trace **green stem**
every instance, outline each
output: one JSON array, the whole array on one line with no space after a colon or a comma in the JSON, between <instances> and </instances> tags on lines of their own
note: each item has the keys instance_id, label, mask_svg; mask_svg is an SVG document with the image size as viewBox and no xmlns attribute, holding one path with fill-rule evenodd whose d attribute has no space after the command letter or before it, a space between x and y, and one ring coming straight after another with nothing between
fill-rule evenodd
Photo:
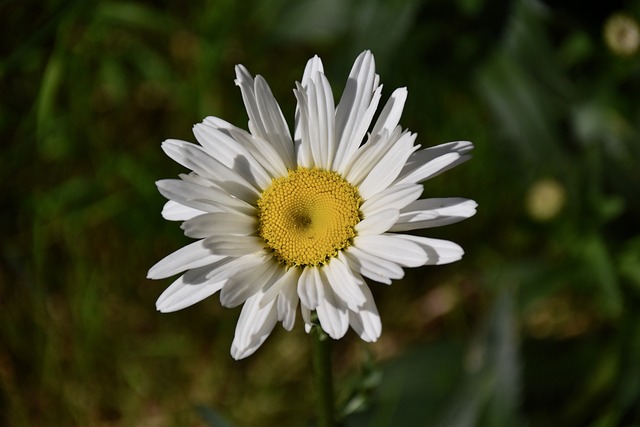
<instances>
[{"instance_id":1,"label":"green stem","mask_svg":"<svg viewBox=\"0 0 640 427\"><path fill-rule=\"evenodd\" d=\"M317 407L320 427L335 427L336 425L334 406L333 385L331 362L331 339L322 329L319 325L313 325L312 335L314 336L313 353L313 361L314 379L316 390Z\"/></svg>"}]
</instances>

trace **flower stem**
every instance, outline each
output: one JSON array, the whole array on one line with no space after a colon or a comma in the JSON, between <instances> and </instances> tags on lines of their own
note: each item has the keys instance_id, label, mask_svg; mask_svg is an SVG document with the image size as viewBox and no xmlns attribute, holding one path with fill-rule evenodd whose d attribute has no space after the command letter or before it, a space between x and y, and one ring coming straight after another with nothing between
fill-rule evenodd
<instances>
[{"instance_id":1,"label":"flower stem","mask_svg":"<svg viewBox=\"0 0 640 427\"><path fill-rule=\"evenodd\" d=\"M319 325L313 325L312 335L314 336L313 353L313 363L314 379L316 390L317 407L320 427L335 427L336 425L334 406L333 385L331 362L331 342L330 338Z\"/></svg>"}]
</instances>

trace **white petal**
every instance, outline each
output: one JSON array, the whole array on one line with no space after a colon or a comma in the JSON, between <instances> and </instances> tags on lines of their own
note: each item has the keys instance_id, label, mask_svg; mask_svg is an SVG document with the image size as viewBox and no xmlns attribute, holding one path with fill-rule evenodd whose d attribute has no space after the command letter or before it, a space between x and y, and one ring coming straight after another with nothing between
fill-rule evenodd
<instances>
[{"instance_id":1,"label":"white petal","mask_svg":"<svg viewBox=\"0 0 640 427\"><path fill-rule=\"evenodd\" d=\"M376 235L356 236L354 239L355 247L371 255L394 262L405 267L415 267L424 265L427 260L427 255L423 249L417 244L400 238L396 235L385 234L383 235Z\"/></svg>"},{"instance_id":2,"label":"white petal","mask_svg":"<svg viewBox=\"0 0 640 427\"><path fill-rule=\"evenodd\" d=\"M211 157L203 148L198 145L179 140L169 139L162 142L161 147L165 154L181 165L205 177L210 178L213 172L211 170L217 168L216 160Z\"/></svg>"},{"instance_id":3,"label":"white petal","mask_svg":"<svg viewBox=\"0 0 640 427\"><path fill-rule=\"evenodd\" d=\"M361 285L362 291L366 297L366 301L362 308L357 312L349 311L349 322L353 330L366 342L375 342L380 336L382 328L381 320L372 294L369 288L366 284Z\"/></svg>"},{"instance_id":4,"label":"white petal","mask_svg":"<svg viewBox=\"0 0 640 427\"><path fill-rule=\"evenodd\" d=\"M227 167L243 177L256 188L263 188L270 183L272 177L265 171L268 165L260 161L261 157L255 146L252 135L241 129L231 125L225 128L219 127L223 122L208 116L202 124L197 124L192 128L197 140L209 154L217 159ZM271 151L276 151L268 143Z\"/></svg>"},{"instance_id":5,"label":"white petal","mask_svg":"<svg viewBox=\"0 0 640 427\"><path fill-rule=\"evenodd\" d=\"M306 99L308 103L308 130L309 142L314 160L315 166L325 169L330 169L335 153L335 144L334 105L334 101L330 85L323 73L319 73L316 77L311 79L306 86ZM304 121L300 125L305 126Z\"/></svg>"},{"instance_id":6,"label":"white petal","mask_svg":"<svg viewBox=\"0 0 640 427\"><path fill-rule=\"evenodd\" d=\"M261 304L264 305L276 299L280 292L282 292L286 288L292 287L297 293L297 287L300 276L303 270L299 268L289 268L273 285L266 290L262 299Z\"/></svg>"},{"instance_id":7,"label":"white petal","mask_svg":"<svg viewBox=\"0 0 640 427\"><path fill-rule=\"evenodd\" d=\"M243 307L239 318L236 327L234 339L231 348L231 356L238 361L254 353L263 343L267 338L273 329L277 321L277 311L274 302L270 303L260 308L259 302L262 296L259 292L247 300Z\"/></svg>"},{"instance_id":8,"label":"white petal","mask_svg":"<svg viewBox=\"0 0 640 427\"><path fill-rule=\"evenodd\" d=\"M310 131L310 122L309 101L304 87L297 82L294 92L297 101L296 112L296 118L295 145L297 165L302 167L311 168L315 166L315 157L312 151Z\"/></svg>"},{"instance_id":9,"label":"white petal","mask_svg":"<svg viewBox=\"0 0 640 427\"><path fill-rule=\"evenodd\" d=\"M287 168L283 160L288 154L278 151L278 147L276 147L261 138L216 117L210 116L203 121L203 128L199 129L197 124L193 132L200 132L199 142L212 153L219 152L222 156L221 161L231 168L245 175L253 176L257 187L264 188L269 185L272 178L287 174ZM219 146L223 146L226 150L220 150Z\"/></svg>"},{"instance_id":10,"label":"white petal","mask_svg":"<svg viewBox=\"0 0 640 427\"><path fill-rule=\"evenodd\" d=\"M325 151L323 146L324 142L321 135L323 128L326 129L325 123L318 123L319 117L316 92L316 79L310 80L304 88L298 87L294 92L297 100L300 113L300 119L298 124L301 135L300 148L307 147L312 156L312 162L311 166L325 168L326 160L324 155Z\"/></svg>"},{"instance_id":11,"label":"white petal","mask_svg":"<svg viewBox=\"0 0 640 427\"><path fill-rule=\"evenodd\" d=\"M232 195L245 200L257 199L261 193L241 175L229 168L219 161L208 154L204 149L197 145L177 140L167 140L163 142L162 147L166 154L174 160L184 166L192 170L200 176L211 179L219 186Z\"/></svg>"},{"instance_id":12,"label":"white petal","mask_svg":"<svg viewBox=\"0 0 640 427\"><path fill-rule=\"evenodd\" d=\"M302 304L310 310L314 310L318 305L320 300L324 299L324 288L318 267L305 267L302 272L298 281L297 291Z\"/></svg>"},{"instance_id":13,"label":"white petal","mask_svg":"<svg viewBox=\"0 0 640 427\"><path fill-rule=\"evenodd\" d=\"M257 266L251 269L246 269L238 271L228 279L220 294L220 303L225 307L233 308L241 304L248 298L272 284L279 277L278 273L281 273L281 268L278 263L271 260Z\"/></svg>"},{"instance_id":14,"label":"white petal","mask_svg":"<svg viewBox=\"0 0 640 427\"><path fill-rule=\"evenodd\" d=\"M167 256L155 264L148 272L147 277L151 279L160 279L172 276L186 270L192 269L212 264L226 257L222 255L213 254L211 250L205 247L203 240L199 240L181 248Z\"/></svg>"},{"instance_id":15,"label":"white petal","mask_svg":"<svg viewBox=\"0 0 640 427\"><path fill-rule=\"evenodd\" d=\"M374 235L381 234L387 231L395 224L399 217L399 209L393 209L380 210L374 214L366 217L356 225L355 229L358 235Z\"/></svg>"},{"instance_id":16,"label":"white petal","mask_svg":"<svg viewBox=\"0 0 640 427\"><path fill-rule=\"evenodd\" d=\"M439 265L451 263L460 260L464 254L464 250L457 244L450 241L403 234L396 234L397 237L408 242L412 242L422 247L427 255L427 259L423 265Z\"/></svg>"},{"instance_id":17,"label":"white petal","mask_svg":"<svg viewBox=\"0 0 640 427\"><path fill-rule=\"evenodd\" d=\"M461 198L433 198L417 200L406 207L401 213L397 223L389 230L394 231L402 231L425 228L431 228L456 223L472 216L476 214L477 203L472 200Z\"/></svg>"},{"instance_id":18,"label":"white petal","mask_svg":"<svg viewBox=\"0 0 640 427\"><path fill-rule=\"evenodd\" d=\"M261 138L238 129L239 130L231 130L230 133L236 140L244 140L244 145L251 147L248 150L252 155L269 174L269 180L262 184L260 188L264 189L271 184L271 179L287 175L288 171L287 167L283 160L284 156L272 145Z\"/></svg>"},{"instance_id":19,"label":"white petal","mask_svg":"<svg viewBox=\"0 0 640 427\"><path fill-rule=\"evenodd\" d=\"M348 329L349 323L348 309L346 304L341 298L337 297L331 287L327 282L326 277L322 277L322 282L324 289L324 298L320 299L316 310L321 327L328 335L334 339L338 339L342 338Z\"/></svg>"},{"instance_id":20,"label":"white petal","mask_svg":"<svg viewBox=\"0 0 640 427\"><path fill-rule=\"evenodd\" d=\"M252 134L272 143L273 145L278 147L278 151L286 154L286 158L283 159L288 168L293 168L294 164L293 159L293 145L280 109L265 81L258 75L255 81L244 66L238 65L236 68L236 84L240 87L242 95L249 118L249 128Z\"/></svg>"},{"instance_id":21,"label":"white petal","mask_svg":"<svg viewBox=\"0 0 640 427\"><path fill-rule=\"evenodd\" d=\"M377 193L387 188L397 177L410 155L420 147L413 145L416 135L412 134L405 138L401 138L384 156L373 168L358 188L360 194L365 200Z\"/></svg>"},{"instance_id":22,"label":"white petal","mask_svg":"<svg viewBox=\"0 0 640 427\"><path fill-rule=\"evenodd\" d=\"M345 253L347 259L352 269L371 279L381 283L390 284L392 279L396 280L404 277L404 271L397 263L372 255L359 249L352 245Z\"/></svg>"},{"instance_id":23,"label":"white petal","mask_svg":"<svg viewBox=\"0 0 640 427\"><path fill-rule=\"evenodd\" d=\"M207 275L207 279L216 280L226 280L232 277L240 271L251 270L270 261L272 256L264 252L242 256L238 258L233 258L229 257L220 262L218 266Z\"/></svg>"},{"instance_id":24,"label":"white petal","mask_svg":"<svg viewBox=\"0 0 640 427\"><path fill-rule=\"evenodd\" d=\"M366 299L360 288L361 278L355 276L354 274L344 262L344 256L340 254L337 258L334 258L328 263L322 267L323 272L326 276L331 287L338 297L342 299L350 309L356 311L365 303Z\"/></svg>"},{"instance_id":25,"label":"white petal","mask_svg":"<svg viewBox=\"0 0 640 427\"><path fill-rule=\"evenodd\" d=\"M283 287L276 301L278 316L278 320L282 322L284 329L291 331L295 323L295 317L299 299L295 283L290 283Z\"/></svg>"},{"instance_id":26,"label":"white petal","mask_svg":"<svg viewBox=\"0 0 640 427\"><path fill-rule=\"evenodd\" d=\"M255 213L255 208L245 201L232 197L226 192L213 186L207 187L192 182L184 181L187 176L183 176L182 180L169 179L157 181L156 184L160 193L168 199L173 200L185 206L206 212L217 212L221 211L232 212L239 212L251 214Z\"/></svg>"},{"instance_id":27,"label":"white petal","mask_svg":"<svg viewBox=\"0 0 640 427\"><path fill-rule=\"evenodd\" d=\"M210 296L221 289L226 281L213 281L206 278L206 275L211 271L211 267L207 266L189 271L176 280L161 294L156 303L157 310L163 312L173 312L190 306Z\"/></svg>"},{"instance_id":28,"label":"white petal","mask_svg":"<svg viewBox=\"0 0 640 427\"><path fill-rule=\"evenodd\" d=\"M471 158L467 153L473 149L473 143L466 141L459 141L442 144L422 150L416 151L408 160L395 183L415 183L422 182L456 166Z\"/></svg>"},{"instance_id":29,"label":"white petal","mask_svg":"<svg viewBox=\"0 0 640 427\"><path fill-rule=\"evenodd\" d=\"M161 213L164 219L172 221L183 221L188 220L205 212L200 210L194 209L171 200L168 200L165 204Z\"/></svg>"},{"instance_id":30,"label":"white petal","mask_svg":"<svg viewBox=\"0 0 640 427\"><path fill-rule=\"evenodd\" d=\"M229 168L233 169L238 156L245 156L250 158L250 156L246 156L246 149L241 142L235 140L230 134L230 129L236 127L216 117L209 116L204 119L202 123L195 124L192 129L194 135L199 143L208 154L214 157ZM249 158L247 161L252 162Z\"/></svg>"},{"instance_id":31,"label":"white petal","mask_svg":"<svg viewBox=\"0 0 640 427\"><path fill-rule=\"evenodd\" d=\"M204 245L212 252L216 254L234 257L238 257L262 251L264 246L264 240L257 236L240 236L214 235L204 239Z\"/></svg>"},{"instance_id":32,"label":"white petal","mask_svg":"<svg viewBox=\"0 0 640 427\"><path fill-rule=\"evenodd\" d=\"M394 91L379 116L371 132L373 135L378 134L385 130L388 132L392 132L398 125L400 120L407 96L407 88L399 88Z\"/></svg>"},{"instance_id":33,"label":"white petal","mask_svg":"<svg viewBox=\"0 0 640 427\"><path fill-rule=\"evenodd\" d=\"M378 86L379 78L375 72L375 60L370 51L363 51L355 61L346 84L344 91L336 110L336 137L338 141L338 145L335 160L335 170L342 173L351 161L354 154L362 142L377 108L382 88Z\"/></svg>"},{"instance_id":34,"label":"white petal","mask_svg":"<svg viewBox=\"0 0 640 427\"><path fill-rule=\"evenodd\" d=\"M348 169L348 165L352 164L358 149L362 144L372 119L375 114L381 96L382 84L374 91L370 105L356 124L356 126L352 131L351 139L345 138L346 132L343 133L338 146L334 163L334 170L344 175Z\"/></svg>"},{"instance_id":35,"label":"white petal","mask_svg":"<svg viewBox=\"0 0 640 427\"><path fill-rule=\"evenodd\" d=\"M318 73L324 73L323 65L321 59L317 55L313 55L315 56L308 60L303 73L303 77L301 81L302 86L306 86L311 79L316 77Z\"/></svg>"},{"instance_id":36,"label":"white petal","mask_svg":"<svg viewBox=\"0 0 640 427\"><path fill-rule=\"evenodd\" d=\"M311 330L313 325L311 321L311 313L309 309L305 306L301 304L300 309L301 307L301 313L305 326L304 324L305 332L308 334Z\"/></svg>"},{"instance_id":37,"label":"white petal","mask_svg":"<svg viewBox=\"0 0 640 427\"><path fill-rule=\"evenodd\" d=\"M181 165L195 172L199 175L208 178L216 178L215 169L219 167L225 167L218 160L213 158L205 149L198 145L180 140L168 139L162 142L161 147L166 155Z\"/></svg>"},{"instance_id":38,"label":"white petal","mask_svg":"<svg viewBox=\"0 0 640 427\"><path fill-rule=\"evenodd\" d=\"M304 167L313 167L314 163L310 145L308 143L309 139L308 132L308 126L309 114L307 106L306 93L305 88L311 81L317 77L319 73L324 73L322 60L316 55L308 61L305 67L303 77L300 84L296 84L296 88L294 92L298 101L295 113L295 129L294 136L297 165ZM303 131L305 134L303 144ZM300 94L295 93L300 91Z\"/></svg>"},{"instance_id":39,"label":"white petal","mask_svg":"<svg viewBox=\"0 0 640 427\"><path fill-rule=\"evenodd\" d=\"M286 166L291 169L295 167L294 160L293 143L288 126L279 106L266 81L262 76L257 75L255 79L255 93L258 107L265 131L263 134L257 134L256 136L264 140L272 143L278 150Z\"/></svg>"},{"instance_id":40,"label":"white petal","mask_svg":"<svg viewBox=\"0 0 640 427\"><path fill-rule=\"evenodd\" d=\"M401 128L397 127L392 133L388 133L385 129L381 134L370 135L366 143L362 145L352 157L350 162L345 169L343 175L352 185L359 186L371 171L380 161L389 150L400 140L409 136L408 132L403 134Z\"/></svg>"},{"instance_id":41,"label":"white petal","mask_svg":"<svg viewBox=\"0 0 640 427\"><path fill-rule=\"evenodd\" d=\"M239 213L219 212L214 213L207 213L185 221L181 226L186 236L194 238L203 238L215 235L248 235L257 232L257 218Z\"/></svg>"},{"instance_id":42,"label":"white petal","mask_svg":"<svg viewBox=\"0 0 640 427\"><path fill-rule=\"evenodd\" d=\"M391 186L367 199L361 206L360 210L365 216L372 215L381 210L392 208L395 209L400 209L404 208L419 197L423 190L423 186L416 184L401 184Z\"/></svg>"},{"instance_id":43,"label":"white petal","mask_svg":"<svg viewBox=\"0 0 640 427\"><path fill-rule=\"evenodd\" d=\"M201 176L195 173L190 173L186 174L179 174L179 178L184 181L193 184L207 188L213 188L217 190L222 190L220 186L219 186L212 180Z\"/></svg>"}]
</instances>

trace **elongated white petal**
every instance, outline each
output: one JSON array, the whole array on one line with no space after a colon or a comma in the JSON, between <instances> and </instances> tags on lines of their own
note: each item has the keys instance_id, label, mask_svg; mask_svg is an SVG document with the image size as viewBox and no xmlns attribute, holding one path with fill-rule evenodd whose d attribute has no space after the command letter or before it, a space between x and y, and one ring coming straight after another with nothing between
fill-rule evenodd
<instances>
[{"instance_id":1,"label":"elongated white petal","mask_svg":"<svg viewBox=\"0 0 640 427\"><path fill-rule=\"evenodd\" d=\"M238 212L250 214L255 213L255 208L248 203L236 198L232 197L227 193L220 189L212 187L207 187L183 180L179 180L167 179L156 182L159 192L168 199L173 200L185 206L206 212L218 212L222 211L231 212Z\"/></svg>"},{"instance_id":2,"label":"elongated white petal","mask_svg":"<svg viewBox=\"0 0 640 427\"><path fill-rule=\"evenodd\" d=\"M258 199L260 192L246 180L243 176L228 168L222 163L208 154L204 149L197 145L177 140L167 140L161 145L167 155L177 162L192 170L200 176L211 179L230 194L243 200L249 200Z\"/></svg>"},{"instance_id":3,"label":"elongated white petal","mask_svg":"<svg viewBox=\"0 0 640 427\"><path fill-rule=\"evenodd\" d=\"M387 231L395 224L399 217L399 209L393 209L380 210L374 214L366 217L356 225L355 229L358 235L374 235L381 234Z\"/></svg>"},{"instance_id":4,"label":"elongated white petal","mask_svg":"<svg viewBox=\"0 0 640 427\"><path fill-rule=\"evenodd\" d=\"M238 65L236 68L236 84L240 87L242 95L249 118L249 128L252 134L272 143L287 157L283 159L288 168L292 168L294 164L292 142L279 107L265 81L258 75L255 82L244 66Z\"/></svg>"},{"instance_id":5,"label":"elongated white petal","mask_svg":"<svg viewBox=\"0 0 640 427\"><path fill-rule=\"evenodd\" d=\"M334 339L338 339L342 338L348 329L349 323L348 309L346 304L342 299L337 296L330 286L326 277L321 277L322 285L324 288L324 297L319 300L316 312L322 328L328 335Z\"/></svg>"},{"instance_id":6,"label":"elongated white petal","mask_svg":"<svg viewBox=\"0 0 640 427\"><path fill-rule=\"evenodd\" d=\"M382 88L378 86L379 78L375 72L375 60L370 51L364 51L355 61L346 84L344 91L336 110L336 136L338 143L335 160L335 170L343 174L346 167L351 161L354 154L362 142L377 108Z\"/></svg>"},{"instance_id":7,"label":"elongated white petal","mask_svg":"<svg viewBox=\"0 0 640 427\"><path fill-rule=\"evenodd\" d=\"M428 199L417 200L409 205L402 211L398 220L395 225L391 227L390 231L403 231L417 229L437 227L455 223L463 220L475 215L477 206L476 202L472 200L461 198L434 198Z\"/></svg>"},{"instance_id":8,"label":"elongated white petal","mask_svg":"<svg viewBox=\"0 0 640 427\"><path fill-rule=\"evenodd\" d=\"M172 200L168 200L165 204L161 213L164 219L174 221L183 221L188 220L194 217L205 213L204 211L198 210L181 204Z\"/></svg>"},{"instance_id":9,"label":"elongated white petal","mask_svg":"<svg viewBox=\"0 0 640 427\"><path fill-rule=\"evenodd\" d=\"M240 173L242 172L234 167L239 157L244 157L246 162L251 164L251 166L259 169L259 165L255 163L255 159L252 159L243 143L232 137L230 133L230 129L239 129L234 126L218 118L212 117L206 117L202 122L193 126L192 131L198 142L208 154L214 157L227 167L236 170ZM249 135L247 131L241 131Z\"/></svg>"},{"instance_id":10,"label":"elongated white petal","mask_svg":"<svg viewBox=\"0 0 640 427\"><path fill-rule=\"evenodd\" d=\"M384 156L374 167L359 187L359 193L365 200L383 190L387 188L397 177L406 161L413 152L420 147L412 145L417 135L413 134L405 138L401 138Z\"/></svg>"},{"instance_id":11,"label":"elongated white petal","mask_svg":"<svg viewBox=\"0 0 640 427\"><path fill-rule=\"evenodd\" d=\"M181 248L167 256L155 264L148 272L147 277L151 279L161 279L172 276L184 271L212 264L226 257L222 255L215 254L208 248L204 244L204 240L199 240Z\"/></svg>"},{"instance_id":12,"label":"elongated white petal","mask_svg":"<svg viewBox=\"0 0 640 427\"><path fill-rule=\"evenodd\" d=\"M262 296L259 292L247 300L244 305L237 323L233 342L231 348L231 355L234 359L239 360L247 357L254 353L264 342L268 337L273 329L277 321L277 311L274 301L261 308L259 303Z\"/></svg>"},{"instance_id":13,"label":"elongated white petal","mask_svg":"<svg viewBox=\"0 0 640 427\"><path fill-rule=\"evenodd\" d=\"M322 119L319 117L317 93L316 88L316 81L320 78L320 73L317 77L311 79L303 90L305 91L296 93L301 114L300 124L302 135L301 143L308 146L313 158L313 166L323 168L325 168L326 160L325 151L323 148L323 138L322 131L326 129L326 119L321 123L317 122Z\"/></svg>"},{"instance_id":14,"label":"elongated white petal","mask_svg":"<svg viewBox=\"0 0 640 427\"><path fill-rule=\"evenodd\" d=\"M280 292L282 292L286 288L292 287L297 293L297 288L299 279L302 272L300 268L289 268L273 285L266 290L262 299L261 304L264 305L272 301L277 298Z\"/></svg>"},{"instance_id":15,"label":"elongated white petal","mask_svg":"<svg viewBox=\"0 0 640 427\"><path fill-rule=\"evenodd\" d=\"M186 236L194 238L203 238L215 235L247 235L257 232L257 218L239 213L219 212L215 213L207 213L193 218L184 222L181 226Z\"/></svg>"},{"instance_id":16,"label":"elongated white petal","mask_svg":"<svg viewBox=\"0 0 640 427\"><path fill-rule=\"evenodd\" d=\"M356 311L365 303L366 299L359 285L361 281L348 267L343 261L344 256L340 254L338 258L333 258L329 263L322 267L322 270L327 279L329 284L337 296L344 301L350 310Z\"/></svg>"},{"instance_id":17,"label":"elongated white petal","mask_svg":"<svg viewBox=\"0 0 640 427\"><path fill-rule=\"evenodd\" d=\"M247 133L243 131L234 129L229 132L236 140L243 140L244 145L250 146L249 152L257 159L260 164L268 173L271 179L284 176L288 173L287 167L283 161L282 156L274 146L261 138ZM265 189L272 182L269 180L261 184L260 188Z\"/></svg>"},{"instance_id":18,"label":"elongated white petal","mask_svg":"<svg viewBox=\"0 0 640 427\"><path fill-rule=\"evenodd\" d=\"M380 283L391 284L391 280L400 279L404 277L404 272L402 268L399 264L363 251L352 245L345 253L346 258L349 262L350 267L365 276Z\"/></svg>"},{"instance_id":19,"label":"elongated white petal","mask_svg":"<svg viewBox=\"0 0 640 427\"><path fill-rule=\"evenodd\" d=\"M223 281L211 281L205 277L212 268L208 266L190 270L176 280L161 294L156 303L157 310L163 312L170 312L177 311L192 305L210 296L221 289L225 282Z\"/></svg>"},{"instance_id":20,"label":"elongated white petal","mask_svg":"<svg viewBox=\"0 0 640 427\"><path fill-rule=\"evenodd\" d=\"M235 275L240 271L251 270L270 261L271 255L264 252L242 256L237 258L227 257L218 263L222 264L218 266L207 275L207 279L214 281L223 280L227 280Z\"/></svg>"},{"instance_id":21,"label":"elongated white petal","mask_svg":"<svg viewBox=\"0 0 640 427\"><path fill-rule=\"evenodd\" d=\"M272 143L278 150L284 163L289 168L295 167L294 158L293 143L288 126L279 106L272 93L270 88L263 76L257 75L255 79L255 93L258 107L265 131L263 134L257 134L256 136L264 140Z\"/></svg>"},{"instance_id":22,"label":"elongated white petal","mask_svg":"<svg viewBox=\"0 0 640 427\"><path fill-rule=\"evenodd\" d=\"M375 235L355 236L354 240L355 246L362 251L377 257L391 261L405 267L417 267L425 264L428 258L424 250L418 244L399 238L397 235L387 234Z\"/></svg>"},{"instance_id":23,"label":"elongated white petal","mask_svg":"<svg viewBox=\"0 0 640 427\"><path fill-rule=\"evenodd\" d=\"M352 157L351 161L347 166L344 172L346 180L354 185L359 186L371 171L392 147L402 139L409 136L408 132L403 134L401 128L397 127L391 134L384 129L380 134L370 135L366 143L362 145Z\"/></svg>"},{"instance_id":24,"label":"elongated white petal","mask_svg":"<svg viewBox=\"0 0 640 427\"><path fill-rule=\"evenodd\" d=\"M225 120L215 116L208 116L203 120L203 124L214 128L220 130L228 131L232 129L241 129Z\"/></svg>"},{"instance_id":25,"label":"elongated white petal","mask_svg":"<svg viewBox=\"0 0 640 427\"><path fill-rule=\"evenodd\" d=\"M303 319L304 323L305 332L308 334L311 330L313 325L311 321L311 311L303 304L301 304L301 315Z\"/></svg>"},{"instance_id":26,"label":"elongated white petal","mask_svg":"<svg viewBox=\"0 0 640 427\"><path fill-rule=\"evenodd\" d=\"M215 173L215 170L218 165L214 163L215 161L203 148L198 145L179 140L171 139L167 139L160 146L167 156L186 168L192 170L202 176L209 178Z\"/></svg>"},{"instance_id":27,"label":"elongated white petal","mask_svg":"<svg viewBox=\"0 0 640 427\"><path fill-rule=\"evenodd\" d=\"M324 288L318 267L305 267L298 281L297 291L300 298L301 303L310 310L316 309L320 300L324 299Z\"/></svg>"},{"instance_id":28,"label":"elongated white petal","mask_svg":"<svg viewBox=\"0 0 640 427\"><path fill-rule=\"evenodd\" d=\"M322 62L316 54L306 64L302 79L300 83L296 83L296 89L294 89L294 93L298 102L297 103L295 114L295 130L294 134L296 158L298 167L313 167L314 163L309 140L308 124L309 116L308 103L306 93L306 88L308 84L320 74L324 72Z\"/></svg>"},{"instance_id":29,"label":"elongated white petal","mask_svg":"<svg viewBox=\"0 0 640 427\"><path fill-rule=\"evenodd\" d=\"M257 150L252 134L233 126L221 127L225 122L216 121L209 117L201 124L197 124L192 128L197 140L209 154L217 159L226 166L242 176L256 188L263 188L269 184L273 176L266 172L271 164L262 161L261 153L276 150L271 146Z\"/></svg>"},{"instance_id":30,"label":"elongated white petal","mask_svg":"<svg viewBox=\"0 0 640 427\"><path fill-rule=\"evenodd\" d=\"M375 342L380 336L382 329L381 320L372 294L369 288L366 284L362 284L361 287L366 300L361 309L357 312L351 311L349 313L349 322L353 330L366 342Z\"/></svg>"},{"instance_id":31,"label":"elongated white petal","mask_svg":"<svg viewBox=\"0 0 640 427\"><path fill-rule=\"evenodd\" d=\"M255 183L256 188L266 188L273 178L287 174L287 168L283 160L285 154L280 152L278 146L274 146L263 139L216 117L209 116L205 118L202 125L196 125L193 130L200 143L211 153L217 154L222 162L231 168L248 177L249 182ZM225 150L220 150L221 146Z\"/></svg>"},{"instance_id":32,"label":"elongated white petal","mask_svg":"<svg viewBox=\"0 0 640 427\"><path fill-rule=\"evenodd\" d=\"M296 112L296 129L295 146L297 163L299 167L311 168L315 166L315 159L318 154L314 154L312 150L310 131L310 119L309 102L306 90L301 84L297 83L294 92L297 101Z\"/></svg>"},{"instance_id":33,"label":"elongated white petal","mask_svg":"<svg viewBox=\"0 0 640 427\"><path fill-rule=\"evenodd\" d=\"M308 115L308 135L315 166L325 169L330 169L335 155L335 138L334 109L334 100L330 86L326 78L323 73L319 73L316 77L311 79L306 86L306 95Z\"/></svg>"},{"instance_id":34,"label":"elongated white petal","mask_svg":"<svg viewBox=\"0 0 640 427\"><path fill-rule=\"evenodd\" d=\"M360 209L365 217L376 214L378 211L391 208L400 210L404 208L419 197L423 190L423 186L416 184L402 184L391 186L369 198L362 205Z\"/></svg>"},{"instance_id":35,"label":"elongated white petal","mask_svg":"<svg viewBox=\"0 0 640 427\"><path fill-rule=\"evenodd\" d=\"M234 257L238 257L259 252L263 250L264 244L264 240L257 236L240 236L214 235L204 239L204 245L216 254Z\"/></svg>"},{"instance_id":36,"label":"elongated white petal","mask_svg":"<svg viewBox=\"0 0 640 427\"><path fill-rule=\"evenodd\" d=\"M404 166L396 182L397 183L405 183L410 182L415 183L422 182L456 166L471 158L468 153L473 149L473 144L468 141L457 141L443 144L417 151L410 157Z\"/></svg>"},{"instance_id":37,"label":"elongated white petal","mask_svg":"<svg viewBox=\"0 0 640 427\"><path fill-rule=\"evenodd\" d=\"M276 280L277 280L282 272L278 268L278 263L271 261L267 261L251 269L241 270L232 275L222 289L220 296L221 306L232 308L244 303L246 299L267 287Z\"/></svg>"},{"instance_id":38,"label":"elongated white petal","mask_svg":"<svg viewBox=\"0 0 640 427\"><path fill-rule=\"evenodd\" d=\"M302 86L306 86L311 79L316 77L318 73L324 73L323 65L321 60L316 54L310 59L308 60L304 70L303 75L301 82Z\"/></svg>"},{"instance_id":39,"label":"elongated white petal","mask_svg":"<svg viewBox=\"0 0 640 427\"><path fill-rule=\"evenodd\" d=\"M295 323L295 316L299 299L295 283L287 283L287 285L282 287L281 291L278 296L276 304L278 315L278 321L281 321L284 329L291 331Z\"/></svg>"},{"instance_id":40,"label":"elongated white petal","mask_svg":"<svg viewBox=\"0 0 640 427\"><path fill-rule=\"evenodd\" d=\"M392 132L398 125L407 97L407 88L398 88L392 94L379 116L371 132L373 135L378 134L385 130L388 132Z\"/></svg>"},{"instance_id":41,"label":"elongated white petal","mask_svg":"<svg viewBox=\"0 0 640 427\"><path fill-rule=\"evenodd\" d=\"M417 244L423 249L427 256L427 259L424 264L427 265L439 265L446 264L460 260L464 254L464 250L457 244L453 242L445 240L429 238L418 236L402 234L396 234L397 238L400 239Z\"/></svg>"},{"instance_id":42,"label":"elongated white petal","mask_svg":"<svg viewBox=\"0 0 640 427\"><path fill-rule=\"evenodd\" d=\"M346 132L342 134L342 138L340 138L333 169L334 170L344 175L348 170L349 165L353 163L355 157L358 149L363 142L368 128L377 108L381 96L382 84L374 91L371 103L357 123L357 127L352 130L352 141L345 137Z\"/></svg>"}]
</instances>

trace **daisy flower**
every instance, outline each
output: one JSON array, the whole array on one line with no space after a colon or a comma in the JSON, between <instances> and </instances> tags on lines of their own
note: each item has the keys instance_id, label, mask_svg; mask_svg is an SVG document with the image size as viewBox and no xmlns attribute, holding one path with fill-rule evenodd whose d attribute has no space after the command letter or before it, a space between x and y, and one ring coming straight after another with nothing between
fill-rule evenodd
<instances>
[{"instance_id":1,"label":"daisy flower","mask_svg":"<svg viewBox=\"0 0 640 427\"><path fill-rule=\"evenodd\" d=\"M192 305L218 292L224 307L242 306L230 354L237 360L251 355L266 339L278 321L289 331L294 327L298 304L308 333L311 327L311 313L315 311L321 328L334 339L342 338L350 327L366 342L375 342L381 334L381 320L366 279L386 284L403 277L403 268L451 263L462 258L463 248L452 242L407 234L406 231L450 224L475 215L476 202L460 198L420 198L423 190L422 182L467 160L473 145L465 140L423 149L414 144L416 135L398 125L408 92L404 87L394 91L372 126L382 89L371 52L365 51L356 59L337 107L320 59L316 56L308 61L301 81L294 90L297 103L293 136L264 77L251 75L243 65L236 66L236 78L249 117L248 132L216 117L208 117L193 129L198 145L170 138L161 145L167 155L192 172L175 179L157 181L159 192L169 200L161 213L166 220L181 221L185 235L197 240L162 259L147 272L150 279L163 279L183 272L161 295L155 305L160 312L172 312Z\"/></svg>"}]
</instances>

